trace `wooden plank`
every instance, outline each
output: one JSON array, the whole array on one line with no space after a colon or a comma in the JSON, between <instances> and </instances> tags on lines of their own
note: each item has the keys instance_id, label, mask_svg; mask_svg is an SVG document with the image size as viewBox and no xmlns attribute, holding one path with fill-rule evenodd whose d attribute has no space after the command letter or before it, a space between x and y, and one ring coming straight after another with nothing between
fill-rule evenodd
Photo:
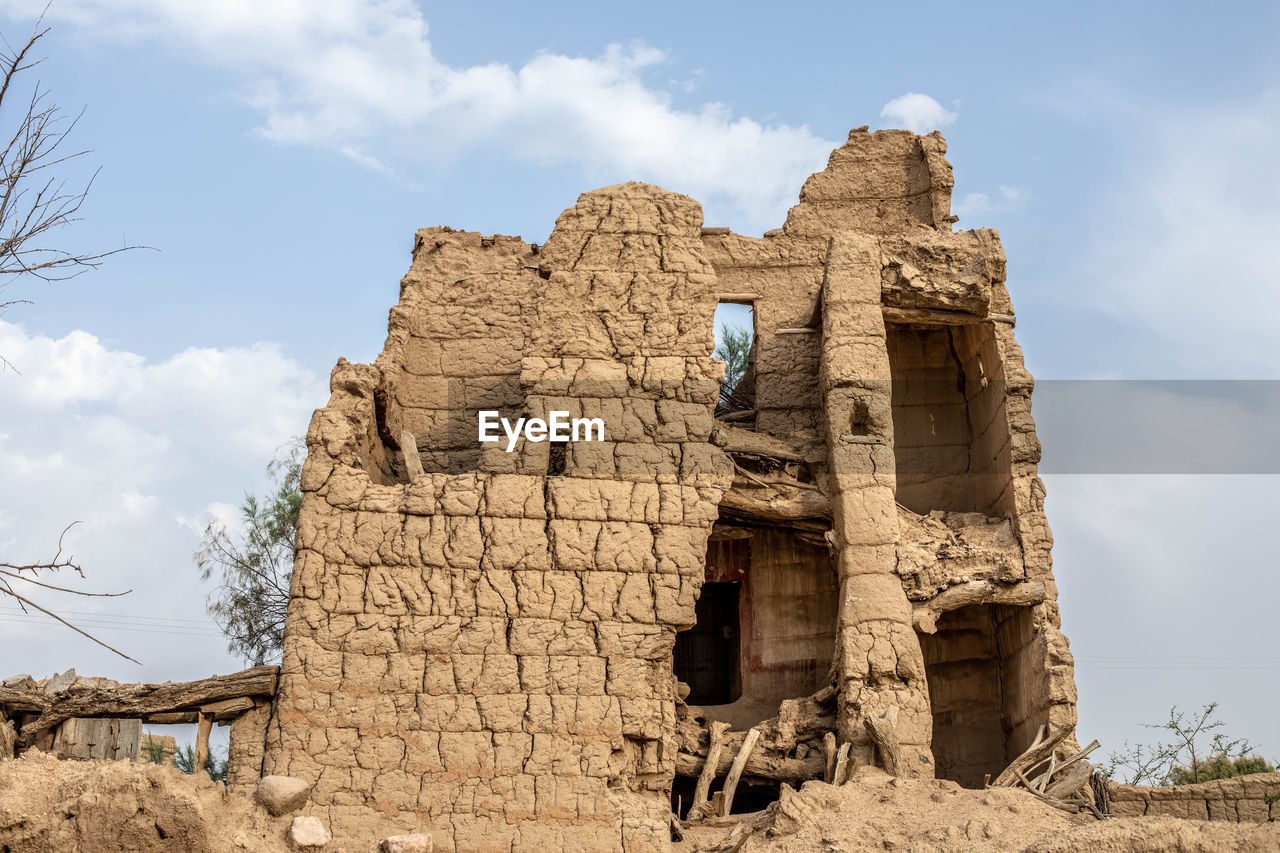
<instances>
[{"instance_id":1,"label":"wooden plank","mask_svg":"<svg viewBox=\"0 0 1280 853\"><path fill-rule=\"evenodd\" d=\"M91 718L71 718L58 727L53 741L52 752L59 757L89 760L136 760L140 752L141 730L141 721L133 719Z\"/></svg>"},{"instance_id":2,"label":"wooden plank","mask_svg":"<svg viewBox=\"0 0 1280 853\"><path fill-rule=\"evenodd\" d=\"M416 439L410 430L402 430L400 437L401 447L410 481L425 474L418 451Z\"/></svg>"},{"instance_id":3,"label":"wooden plank","mask_svg":"<svg viewBox=\"0 0 1280 853\"><path fill-rule=\"evenodd\" d=\"M848 741L841 745L837 754L834 770L832 774L832 784L837 786L843 784L848 774L849 754L851 749L851 745Z\"/></svg>"},{"instance_id":4,"label":"wooden plank","mask_svg":"<svg viewBox=\"0 0 1280 853\"><path fill-rule=\"evenodd\" d=\"M694 794L689 815L691 820L702 816L702 808L707 802L710 786L715 777L723 744L723 737L730 727L728 723L713 721L710 725L709 735L710 739L707 758L699 775Z\"/></svg>"},{"instance_id":5,"label":"wooden plank","mask_svg":"<svg viewBox=\"0 0 1280 853\"><path fill-rule=\"evenodd\" d=\"M967 325L976 324L986 321L986 316L963 311L928 308L910 308L885 305L882 310L885 322L919 325Z\"/></svg>"},{"instance_id":6,"label":"wooden plank","mask_svg":"<svg viewBox=\"0 0 1280 853\"><path fill-rule=\"evenodd\" d=\"M199 715L197 711L191 711L187 712L175 712L154 714L143 717L142 721L147 724L161 725L182 724L188 724L197 723Z\"/></svg>"},{"instance_id":7,"label":"wooden plank","mask_svg":"<svg viewBox=\"0 0 1280 853\"><path fill-rule=\"evenodd\" d=\"M802 461L806 458L805 449L764 433L760 433L726 424L722 424L718 428L723 432L725 441L724 450L731 453L744 453L765 456L790 461Z\"/></svg>"},{"instance_id":8,"label":"wooden plank","mask_svg":"<svg viewBox=\"0 0 1280 853\"><path fill-rule=\"evenodd\" d=\"M214 676L200 681L162 684L129 684L64 694L53 698L49 705L39 716L22 727L19 740L20 749L36 744L63 722L74 717L104 717L151 718L155 715L180 711L194 711L202 706L218 701L246 696L275 696L279 667L263 666L224 676Z\"/></svg>"},{"instance_id":9,"label":"wooden plank","mask_svg":"<svg viewBox=\"0 0 1280 853\"><path fill-rule=\"evenodd\" d=\"M878 714L873 712L865 715L864 724L871 738L878 750L883 768L892 776L899 776L901 767L900 748L896 728L899 707L895 705Z\"/></svg>"},{"instance_id":10,"label":"wooden plank","mask_svg":"<svg viewBox=\"0 0 1280 853\"><path fill-rule=\"evenodd\" d=\"M233 718L246 711L251 710L255 707L254 699L247 697L237 697L201 706L200 713L212 714L219 721Z\"/></svg>"},{"instance_id":11,"label":"wooden plank","mask_svg":"<svg viewBox=\"0 0 1280 853\"><path fill-rule=\"evenodd\" d=\"M760 730L754 727L748 731L742 747L735 758L724 785L723 792L724 797L722 815L726 816L731 813L732 803L739 781L747 762L760 736Z\"/></svg>"},{"instance_id":12,"label":"wooden plank","mask_svg":"<svg viewBox=\"0 0 1280 853\"><path fill-rule=\"evenodd\" d=\"M837 756L836 737L833 732L829 731L823 735L824 757L825 761L824 780L829 784L834 782Z\"/></svg>"}]
</instances>

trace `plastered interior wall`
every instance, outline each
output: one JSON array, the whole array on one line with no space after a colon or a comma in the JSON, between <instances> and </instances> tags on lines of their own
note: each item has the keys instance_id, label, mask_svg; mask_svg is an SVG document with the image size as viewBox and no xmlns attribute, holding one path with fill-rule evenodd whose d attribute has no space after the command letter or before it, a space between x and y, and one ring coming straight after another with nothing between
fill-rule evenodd
<instances>
[{"instance_id":1,"label":"plastered interior wall","mask_svg":"<svg viewBox=\"0 0 1280 853\"><path fill-rule=\"evenodd\" d=\"M761 528L748 532L737 527L735 537L711 541L707 554L706 581L740 584L735 643L738 697L729 707L703 708L704 717L733 723L741 729L776 715L780 701L813 693L827 682L834 648L838 588L828 550L782 531Z\"/></svg>"}]
</instances>

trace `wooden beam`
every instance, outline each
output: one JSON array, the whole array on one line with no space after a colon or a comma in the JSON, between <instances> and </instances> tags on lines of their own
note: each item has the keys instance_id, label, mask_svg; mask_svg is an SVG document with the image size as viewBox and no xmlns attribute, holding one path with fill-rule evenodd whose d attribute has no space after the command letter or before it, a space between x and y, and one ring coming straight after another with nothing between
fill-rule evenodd
<instances>
[{"instance_id":1,"label":"wooden beam","mask_svg":"<svg viewBox=\"0 0 1280 853\"><path fill-rule=\"evenodd\" d=\"M818 491L811 489L792 488L779 484L770 484L763 488L745 477L735 476L732 487L724 493L720 506L722 512L775 523L786 523L812 519L827 522L820 527L823 531L828 527L831 516L831 505L829 499Z\"/></svg>"},{"instance_id":2,"label":"wooden beam","mask_svg":"<svg viewBox=\"0 0 1280 853\"><path fill-rule=\"evenodd\" d=\"M193 773L203 773L206 762L209 756L209 741L213 720L213 714L201 712L199 717L193 764Z\"/></svg>"},{"instance_id":3,"label":"wooden beam","mask_svg":"<svg viewBox=\"0 0 1280 853\"><path fill-rule=\"evenodd\" d=\"M48 708L51 700L42 693L31 691L0 687L0 706L10 715L22 712L29 712L41 713Z\"/></svg>"},{"instance_id":4,"label":"wooden beam","mask_svg":"<svg viewBox=\"0 0 1280 853\"><path fill-rule=\"evenodd\" d=\"M836 737L833 732L829 731L823 735L824 757L825 766L824 769L824 779L828 784L833 783L835 776L835 771L837 758Z\"/></svg>"},{"instance_id":5,"label":"wooden beam","mask_svg":"<svg viewBox=\"0 0 1280 853\"><path fill-rule=\"evenodd\" d=\"M279 667L262 666L223 676L214 676L199 681L157 684L126 684L55 696L39 716L22 727L19 743L23 749L35 744L42 735L49 733L65 720L75 717L104 717L151 718L160 714L186 711L194 712L203 706L224 700L248 696L275 696Z\"/></svg>"},{"instance_id":6,"label":"wooden beam","mask_svg":"<svg viewBox=\"0 0 1280 853\"><path fill-rule=\"evenodd\" d=\"M748 731L742 746L734 760L723 789L723 806L722 815L728 816L731 812L732 803L737 787L746 764L760 736L760 730L754 727Z\"/></svg>"},{"instance_id":7,"label":"wooden beam","mask_svg":"<svg viewBox=\"0 0 1280 853\"><path fill-rule=\"evenodd\" d=\"M723 449L730 453L743 453L769 457L789 461L804 461L806 457L804 448L773 436L722 423L718 428L722 431L725 442Z\"/></svg>"},{"instance_id":8,"label":"wooden beam","mask_svg":"<svg viewBox=\"0 0 1280 853\"><path fill-rule=\"evenodd\" d=\"M913 603L913 625L918 632L932 634L937 632L936 619L944 613L974 604L999 604L1015 606L1033 606L1047 600L1047 591L1042 581L1025 581L1011 584L1001 583L991 579L981 579L953 586L927 600Z\"/></svg>"},{"instance_id":9,"label":"wooden beam","mask_svg":"<svg viewBox=\"0 0 1280 853\"><path fill-rule=\"evenodd\" d=\"M402 430L400 437L401 448L405 462L409 481L425 474L418 451L416 439L410 430Z\"/></svg>"},{"instance_id":10,"label":"wooden beam","mask_svg":"<svg viewBox=\"0 0 1280 853\"><path fill-rule=\"evenodd\" d=\"M881 713L868 713L864 718L864 724L880 755L881 763L886 772L893 776L901 776L901 759L899 741L896 729L898 707L894 704Z\"/></svg>"},{"instance_id":11,"label":"wooden beam","mask_svg":"<svg viewBox=\"0 0 1280 853\"><path fill-rule=\"evenodd\" d=\"M144 723L156 725L187 724L197 723L199 715L197 711L190 711L188 712L178 712L162 713L146 716L141 718Z\"/></svg>"},{"instance_id":12,"label":"wooden beam","mask_svg":"<svg viewBox=\"0 0 1280 853\"><path fill-rule=\"evenodd\" d=\"M780 782L799 783L823 778L825 762L823 755L815 749L805 759L780 757L774 750L756 750L749 756L743 772L746 776ZM699 778L707 762L703 756L680 752L676 756L676 774L691 778ZM722 749L716 768L716 776L731 769L732 757Z\"/></svg>"},{"instance_id":13,"label":"wooden beam","mask_svg":"<svg viewBox=\"0 0 1280 853\"><path fill-rule=\"evenodd\" d=\"M851 743L845 742L840 747L836 757L835 766L832 775L831 784L838 786L845 782L849 772L849 755L851 748Z\"/></svg>"},{"instance_id":14,"label":"wooden beam","mask_svg":"<svg viewBox=\"0 0 1280 853\"><path fill-rule=\"evenodd\" d=\"M237 697L201 706L200 712L211 714L219 721L231 719L246 711L251 710L256 706L253 699L249 697Z\"/></svg>"},{"instance_id":15,"label":"wooden beam","mask_svg":"<svg viewBox=\"0 0 1280 853\"><path fill-rule=\"evenodd\" d=\"M886 322L920 325L969 325L981 323L986 320L986 316L971 313L964 311L928 308L908 308L882 305L883 317Z\"/></svg>"},{"instance_id":16,"label":"wooden beam","mask_svg":"<svg viewBox=\"0 0 1280 853\"><path fill-rule=\"evenodd\" d=\"M710 726L708 755L698 779L689 813L689 819L693 820L702 816L702 807L707 803L710 786L715 777L722 749L724 734L731 728L728 723L713 721Z\"/></svg>"}]
</instances>

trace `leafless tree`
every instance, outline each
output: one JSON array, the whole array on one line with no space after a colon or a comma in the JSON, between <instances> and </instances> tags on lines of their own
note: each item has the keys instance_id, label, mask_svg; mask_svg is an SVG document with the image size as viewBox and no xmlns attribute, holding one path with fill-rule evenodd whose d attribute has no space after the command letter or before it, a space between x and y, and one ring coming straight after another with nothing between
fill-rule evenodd
<instances>
[{"instance_id":1,"label":"leafless tree","mask_svg":"<svg viewBox=\"0 0 1280 853\"><path fill-rule=\"evenodd\" d=\"M81 117L64 114L37 80L27 96L20 93L20 77L43 61L33 56L39 42L49 32L40 19L23 45L16 49L0 34L0 129L0 250L0 312L27 299L5 299L5 290L23 275L47 281L61 281L100 265L103 259L133 246L95 253L69 251L52 245L51 235L75 221L97 173L79 189L69 189L56 168L88 152L67 149L67 139ZM39 611L131 661L139 662L105 643L30 598L33 589L89 597L113 597L127 593L93 593L51 583L41 579L67 570L84 577L83 568L64 550L65 535L78 521L63 529L53 558L19 564L0 557L0 596L11 596L24 612ZM0 354L0 369L13 366ZM9 116L18 115L15 125L9 128Z\"/></svg>"},{"instance_id":2,"label":"leafless tree","mask_svg":"<svg viewBox=\"0 0 1280 853\"><path fill-rule=\"evenodd\" d=\"M57 169L89 152L69 147L68 139L84 112L72 116L62 110L38 80L27 90L20 79L44 60L35 56L40 41L49 31L41 19L21 46L15 47L0 34L0 123L0 222L0 310L30 300L6 297L5 290L21 276L31 276L48 282L65 280L100 265L106 257L137 247L127 246L100 252L70 251L51 243L52 234L79 220L79 212L97 175L96 170L83 185L68 186ZM13 367L0 356L0 366ZM9 115L19 116L10 126Z\"/></svg>"}]
</instances>

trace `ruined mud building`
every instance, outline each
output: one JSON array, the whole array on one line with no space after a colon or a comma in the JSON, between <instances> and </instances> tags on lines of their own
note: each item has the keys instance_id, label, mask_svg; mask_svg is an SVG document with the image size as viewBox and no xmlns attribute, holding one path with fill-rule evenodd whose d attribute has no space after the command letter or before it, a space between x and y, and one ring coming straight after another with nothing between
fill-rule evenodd
<instances>
[{"instance_id":1,"label":"ruined mud building","mask_svg":"<svg viewBox=\"0 0 1280 853\"><path fill-rule=\"evenodd\" d=\"M262 770L314 780L310 810L325 817L338 840L429 828L443 850L666 849L673 800L688 804L710 747L707 723L730 722L716 770L723 776L751 728L759 733L736 796L759 801L780 783L823 777L832 730L854 760L977 786L1029 746L1039 727L1075 724L1073 669L1057 610L1030 397L995 230L952 231L952 174L942 136L858 129L807 182L783 227L756 239L705 225L696 200L636 182L588 192L560 216L546 245L443 228L420 230L383 351L373 366L340 362L332 374L332 397L309 426L298 549L280 678ZM493 409L512 419L560 410L605 420L606 442L521 442L513 452L477 441L477 411ZM725 365L713 358L713 316L721 302L750 304L755 322L750 399L731 414L717 408Z\"/></svg>"}]
</instances>

